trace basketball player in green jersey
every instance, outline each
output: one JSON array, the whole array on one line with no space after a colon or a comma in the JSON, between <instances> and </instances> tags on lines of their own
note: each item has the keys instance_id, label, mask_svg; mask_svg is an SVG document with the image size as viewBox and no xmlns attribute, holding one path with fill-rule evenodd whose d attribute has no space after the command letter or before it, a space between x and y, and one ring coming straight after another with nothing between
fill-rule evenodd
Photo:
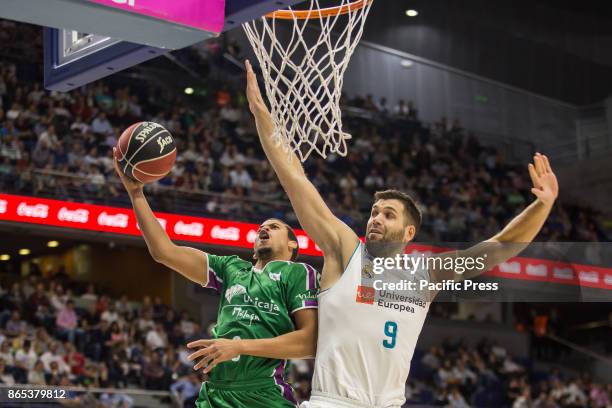
<instances>
[{"instance_id":1,"label":"basketball player in green jersey","mask_svg":"<svg viewBox=\"0 0 612 408\"><path fill-rule=\"evenodd\" d=\"M255 265L236 256L217 256L192 248L175 245L158 222L149 206L143 193L143 185L128 178L119 170L115 159L115 168L130 197L140 227L150 253L154 259L204 287L215 289L221 294L216 327L213 332L214 340L201 340L188 344L192 348L200 348L189 357L200 360L193 369L205 368L210 378L203 384L196 404L196 408L285 408L296 406L291 387L285 380L288 369L288 358L314 358L317 335L317 305L318 279L314 268L306 264L292 262L297 258L298 246L296 236L288 225L277 219L269 219L260 225L254 245Z\"/></svg>"}]
</instances>

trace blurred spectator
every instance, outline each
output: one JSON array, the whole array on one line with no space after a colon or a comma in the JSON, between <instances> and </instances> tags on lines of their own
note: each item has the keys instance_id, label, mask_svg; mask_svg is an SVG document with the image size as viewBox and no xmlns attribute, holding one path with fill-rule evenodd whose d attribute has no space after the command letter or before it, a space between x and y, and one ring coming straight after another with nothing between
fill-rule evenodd
<instances>
[{"instance_id":1,"label":"blurred spectator","mask_svg":"<svg viewBox=\"0 0 612 408\"><path fill-rule=\"evenodd\" d=\"M8 337L15 337L19 335L26 330L26 323L21 318L19 311L12 311L10 320L6 323L5 330L5 335Z\"/></svg>"},{"instance_id":2,"label":"blurred spectator","mask_svg":"<svg viewBox=\"0 0 612 408\"><path fill-rule=\"evenodd\" d=\"M105 112L100 112L94 119L91 125L91 129L94 133L98 134L107 135L113 133L113 128L107 117Z\"/></svg>"},{"instance_id":3,"label":"blurred spectator","mask_svg":"<svg viewBox=\"0 0 612 408\"><path fill-rule=\"evenodd\" d=\"M514 401L512 408L531 408L532 406L531 389L528 385L521 393L519 397L516 399Z\"/></svg>"},{"instance_id":4,"label":"blurred spectator","mask_svg":"<svg viewBox=\"0 0 612 408\"><path fill-rule=\"evenodd\" d=\"M4 341L0 346L0 359L5 362L6 365L13 366L14 364L14 360L12 350L10 349L10 345L8 341Z\"/></svg>"},{"instance_id":5,"label":"blurred spectator","mask_svg":"<svg viewBox=\"0 0 612 408\"><path fill-rule=\"evenodd\" d=\"M118 322L120 318L119 315L116 310L116 306L114 302L109 302L106 310L104 310L100 316L100 320L104 320L105 321L111 325L116 322Z\"/></svg>"},{"instance_id":6,"label":"blurred spectator","mask_svg":"<svg viewBox=\"0 0 612 408\"><path fill-rule=\"evenodd\" d=\"M156 350L161 348L165 348L167 344L167 338L166 334L163 329L163 327L160 323L156 323L154 328L150 329L146 336L146 343L148 347L152 350Z\"/></svg>"},{"instance_id":7,"label":"blurred spectator","mask_svg":"<svg viewBox=\"0 0 612 408\"><path fill-rule=\"evenodd\" d=\"M65 356L64 358L67 365L69 366L71 375L78 376L82 375L85 364L85 357L82 353L78 352L75 346L69 342L64 343Z\"/></svg>"},{"instance_id":8,"label":"blurred spectator","mask_svg":"<svg viewBox=\"0 0 612 408\"><path fill-rule=\"evenodd\" d=\"M15 352L15 364L25 370L30 370L34 368L35 364L37 364L38 356L31 344L31 340L24 340L21 347Z\"/></svg>"},{"instance_id":9,"label":"blurred spectator","mask_svg":"<svg viewBox=\"0 0 612 408\"><path fill-rule=\"evenodd\" d=\"M52 369L52 365L54 362L57 366L57 371L60 373L69 373L70 369L64 360L59 352L59 348L57 342L52 342L49 346L48 350L43 353L40 358L46 371L49 372L53 371Z\"/></svg>"},{"instance_id":10,"label":"blurred spectator","mask_svg":"<svg viewBox=\"0 0 612 408\"><path fill-rule=\"evenodd\" d=\"M80 337L84 334L78 327L78 317L74 309L74 303L72 300L68 300L64 308L57 314L56 324L58 331L58 335L62 338L66 338L71 343L75 343L77 336L79 337L79 344L80 342Z\"/></svg>"},{"instance_id":11,"label":"blurred spectator","mask_svg":"<svg viewBox=\"0 0 612 408\"><path fill-rule=\"evenodd\" d=\"M28 384L37 385L47 385L43 362L39 360L29 372L28 370L27 381Z\"/></svg>"},{"instance_id":12,"label":"blurred spectator","mask_svg":"<svg viewBox=\"0 0 612 408\"><path fill-rule=\"evenodd\" d=\"M156 352L152 352L150 356L150 360L144 364L143 369L144 382L145 388L150 389L163 389L167 388L166 385L167 378L166 377L166 372L162 366L159 354Z\"/></svg>"},{"instance_id":13,"label":"blurred spectator","mask_svg":"<svg viewBox=\"0 0 612 408\"><path fill-rule=\"evenodd\" d=\"M171 385L170 389L172 393L176 395L181 404L185 408L190 408L194 406L196 400L200 390L201 386L201 382L198 377L197 373L190 373L189 375L180 379Z\"/></svg>"},{"instance_id":14,"label":"blurred spectator","mask_svg":"<svg viewBox=\"0 0 612 408\"><path fill-rule=\"evenodd\" d=\"M15 384L15 380L12 374L6 371L6 365L4 361L5 360L0 360L0 381L2 384L9 385L13 385Z\"/></svg>"}]
</instances>

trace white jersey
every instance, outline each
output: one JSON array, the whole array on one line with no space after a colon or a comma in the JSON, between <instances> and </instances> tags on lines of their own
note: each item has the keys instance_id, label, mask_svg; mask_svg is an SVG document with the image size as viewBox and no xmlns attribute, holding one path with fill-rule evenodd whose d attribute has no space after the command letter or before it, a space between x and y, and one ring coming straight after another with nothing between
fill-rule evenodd
<instances>
[{"instance_id":1,"label":"white jersey","mask_svg":"<svg viewBox=\"0 0 612 408\"><path fill-rule=\"evenodd\" d=\"M360 244L351 258L343 274L333 287L319 294L319 324L317 353L313 378L311 407L328 406L325 401L336 399L350 406L391 408L400 407L405 401L405 388L415 347L429 308L429 303L404 291L399 302L397 292L376 290L362 279L362 274L370 275L364 268L365 245ZM404 277L411 280L429 279L429 274L424 271L418 271L413 275L404 272ZM386 281L383 274L373 277Z\"/></svg>"}]
</instances>

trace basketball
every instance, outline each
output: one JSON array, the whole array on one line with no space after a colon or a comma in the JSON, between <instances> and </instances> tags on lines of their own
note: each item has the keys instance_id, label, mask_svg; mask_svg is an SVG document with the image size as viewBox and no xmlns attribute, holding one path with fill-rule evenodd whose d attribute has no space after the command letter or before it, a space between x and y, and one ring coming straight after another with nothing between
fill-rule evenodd
<instances>
[{"instance_id":1,"label":"basketball","mask_svg":"<svg viewBox=\"0 0 612 408\"><path fill-rule=\"evenodd\" d=\"M173 137L163 126L154 122L139 122L128 127L119 138L115 152L115 156L122 171L129 177L143 183L151 183L164 177L171 171L176 159L176 149Z\"/></svg>"}]
</instances>

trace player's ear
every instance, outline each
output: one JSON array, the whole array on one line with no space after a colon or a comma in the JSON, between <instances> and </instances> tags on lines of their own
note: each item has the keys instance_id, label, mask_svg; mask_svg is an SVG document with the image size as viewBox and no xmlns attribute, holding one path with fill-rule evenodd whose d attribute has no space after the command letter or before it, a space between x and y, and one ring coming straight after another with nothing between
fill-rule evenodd
<instances>
[{"instance_id":1,"label":"player's ear","mask_svg":"<svg viewBox=\"0 0 612 408\"><path fill-rule=\"evenodd\" d=\"M253 254L253 259L256 260L258 259L257 254L257 253L255 250Z\"/></svg>"},{"instance_id":2,"label":"player's ear","mask_svg":"<svg viewBox=\"0 0 612 408\"><path fill-rule=\"evenodd\" d=\"M294 249L298 248L298 243L296 241L290 240L288 243L289 248L293 250Z\"/></svg>"},{"instance_id":3,"label":"player's ear","mask_svg":"<svg viewBox=\"0 0 612 408\"><path fill-rule=\"evenodd\" d=\"M408 225L405 229L404 238L404 242L408 242L412 241L412 240L416 234L416 229L414 225Z\"/></svg>"}]
</instances>

